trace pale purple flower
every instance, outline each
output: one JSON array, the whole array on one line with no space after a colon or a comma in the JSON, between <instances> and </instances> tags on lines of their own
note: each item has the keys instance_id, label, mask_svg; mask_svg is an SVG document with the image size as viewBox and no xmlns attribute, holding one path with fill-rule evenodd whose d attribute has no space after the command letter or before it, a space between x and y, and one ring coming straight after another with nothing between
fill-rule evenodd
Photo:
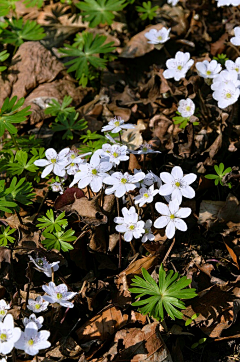
<instances>
[{"instance_id":1,"label":"pale purple flower","mask_svg":"<svg viewBox=\"0 0 240 362\"><path fill-rule=\"evenodd\" d=\"M109 131L113 133L118 133L123 130L126 129L132 129L136 127L132 124L130 124L124 123L124 120L120 117L115 117L115 118L110 120L108 124L109 125L104 126L101 130L103 132L109 132Z\"/></svg>"},{"instance_id":2,"label":"pale purple flower","mask_svg":"<svg viewBox=\"0 0 240 362\"><path fill-rule=\"evenodd\" d=\"M154 190L154 185L153 185L148 188L144 187L142 187L139 191L140 194L135 197L135 204L139 204L140 208L141 207L147 203L149 203L153 202L153 199L155 195L159 193L159 190Z\"/></svg>"},{"instance_id":3,"label":"pale purple flower","mask_svg":"<svg viewBox=\"0 0 240 362\"><path fill-rule=\"evenodd\" d=\"M23 325L26 327L28 323L33 322L37 325L38 329L41 329L43 325L44 319L42 316L36 317L37 316L33 313L28 317L30 318L25 317L23 320Z\"/></svg>"},{"instance_id":4,"label":"pale purple flower","mask_svg":"<svg viewBox=\"0 0 240 362\"><path fill-rule=\"evenodd\" d=\"M157 153L161 153L160 151L154 150L153 150L151 145L146 142L145 142L140 146L139 150L129 150L130 153L136 154L140 155L143 154L147 155L145 154Z\"/></svg>"},{"instance_id":5,"label":"pale purple flower","mask_svg":"<svg viewBox=\"0 0 240 362\"><path fill-rule=\"evenodd\" d=\"M51 343L47 340L50 336L50 332L46 330L38 331L38 328L35 322L29 322L26 326L24 331L21 332L21 336L19 340L15 343L15 347L20 350L24 350L28 355L33 356L37 355L39 352L39 350L45 349L51 347Z\"/></svg>"},{"instance_id":6,"label":"pale purple flower","mask_svg":"<svg viewBox=\"0 0 240 362\"><path fill-rule=\"evenodd\" d=\"M47 277L51 277L52 275L52 268L54 272L58 270L60 261L49 263L45 257L40 257L42 258L37 257L35 260L30 254L29 257L29 258L31 262L33 262L37 270L43 272Z\"/></svg>"},{"instance_id":7,"label":"pale purple flower","mask_svg":"<svg viewBox=\"0 0 240 362\"><path fill-rule=\"evenodd\" d=\"M75 292L68 292L68 288L65 284L61 284L57 286L56 286L54 282L49 282L48 286L43 284L42 289L48 294L43 296L44 300L50 303L57 303L67 308L73 308L74 304L72 302L68 301L73 298L77 293Z\"/></svg>"},{"instance_id":8,"label":"pale purple flower","mask_svg":"<svg viewBox=\"0 0 240 362\"><path fill-rule=\"evenodd\" d=\"M155 203L155 207L158 212L163 215L156 219L154 223L154 227L160 229L166 227L166 236L170 239L174 237L176 229L183 231L187 231L187 224L181 219L183 218L187 218L191 213L191 209L189 208L179 208L179 205L176 199L174 200L169 202L169 206L163 203L159 202Z\"/></svg>"},{"instance_id":9,"label":"pale purple flower","mask_svg":"<svg viewBox=\"0 0 240 362\"><path fill-rule=\"evenodd\" d=\"M50 304L46 301L44 301L42 296L39 296L35 299L37 300L29 299L28 302L27 308L35 313L39 313L44 311L47 310L48 304Z\"/></svg>"},{"instance_id":10,"label":"pale purple flower","mask_svg":"<svg viewBox=\"0 0 240 362\"><path fill-rule=\"evenodd\" d=\"M151 221L150 219L146 221L144 226L144 230L145 232L143 236L142 235L142 240L140 240L144 243L148 241L148 240L153 241L155 238L154 234L153 234L151 229L152 225L152 219Z\"/></svg>"},{"instance_id":11,"label":"pale purple flower","mask_svg":"<svg viewBox=\"0 0 240 362\"><path fill-rule=\"evenodd\" d=\"M60 192L58 193L63 194L64 190L64 189L61 182L54 182L50 185L53 192Z\"/></svg>"}]
</instances>

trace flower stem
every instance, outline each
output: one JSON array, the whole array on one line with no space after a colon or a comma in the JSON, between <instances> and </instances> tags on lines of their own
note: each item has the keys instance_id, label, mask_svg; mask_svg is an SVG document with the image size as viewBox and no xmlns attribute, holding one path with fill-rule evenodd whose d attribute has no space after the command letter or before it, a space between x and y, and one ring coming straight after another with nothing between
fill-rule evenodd
<instances>
[{"instance_id":1,"label":"flower stem","mask_svg":"<svg viewBox=\"0 0 240 362\"><path fill-rule=\"evenodd\" d=\"M16 140L15 136L12 134L10 134L12 140L16 148L16 150L19 150L19 147Z\"/></svg>"},{"instance_id":2,"label":"flower stem","mask_svg":"<svg viewBox=\"0 0 240 362\"><path fill-rule=\"evenodd\" d=\"M54 282L54 270L52 266L51 268L51 274L52 282Z\"/></svg>"},{"instance_id":3,"label":"flower stem","mask_svg":"<svg viewBox=\"0 0 240 362\"><path fill-rule=\"evenodd\" d=\"M119 233L119 254L118 267L120 270L121 266L122 250L122 244L121 233ZM120 211L119 198L116 198L117 202L117 208L118 218L120 215Z\"/></svg>"},{"instance_id":4,"label":"flower stem","mask_svg":"<svg viewBox=\"0 0 240 362\"><path fill-rule=\"evenodd\" d=\"M122 144L121 131L119 133L119 139L121 144Z\"/></svg>"}]
</instances>

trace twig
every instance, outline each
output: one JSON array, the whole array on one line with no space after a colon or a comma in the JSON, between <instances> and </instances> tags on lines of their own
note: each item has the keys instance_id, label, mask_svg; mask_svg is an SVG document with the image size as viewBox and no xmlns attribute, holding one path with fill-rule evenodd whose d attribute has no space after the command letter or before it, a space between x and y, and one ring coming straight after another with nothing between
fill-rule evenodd
<instances>
[{"instance_id":1,"label":"twig","mask_svg":"<svg viewBox=\"0 0 240 362\"><path fill-rule=\"evenodd\" d=\"M173 238L173 240L166 254L165 255L164 259L162 260L162 264L164 264L164 263L168 257L175 243L175 238Z\"/></svg>"}]
</instances>

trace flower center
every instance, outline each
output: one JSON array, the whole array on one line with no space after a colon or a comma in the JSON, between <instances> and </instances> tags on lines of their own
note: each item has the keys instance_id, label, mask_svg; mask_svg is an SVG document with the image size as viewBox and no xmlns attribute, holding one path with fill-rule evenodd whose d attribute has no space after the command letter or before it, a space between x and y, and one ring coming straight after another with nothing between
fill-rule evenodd
<instances>
[{"instance_id":1,"label":"flower center","mask_svg":"<svg viewBox=\"0 0 240 362\"><path fill-rule=\"evenodd\" d=\"M114 152L113 155L116 159L119 155L117 152Z\"/></svg>"},{"instance_id":2,"label":"flower center","mask_svg":"<svg viewBox=\"0 0 240 362\"><path fill-rule=\"evenodd\" d=\"M40 304L36 304L35 307L35 309L38 309L36 310L40 309L41 305Z\"/></svg>"},{"instance_id":3,"label":"flower center","mask_svg":"<svg viewBox=\"0 0 240 362\"><path fill-rule=\"evenodd\" d=\"M180 182L176 182L175 184L178 188L179 187L181 186Z\"/></svg>"},{"instance_id":4,"label":"flower center","mask_svg":"<svg viewBox=\"0 0 240 362\"><path fill-rule=\"evenodd\" d=\"M130 225L129 228L130 230L134 230L135 228L135 226L134 225Z\"/></svg>"},{"instance_id":5,"label":"flower center","mask_svg":"<svg viewBox=\"0 0 240 362\"><path fill-rule=\"evenodd\" d=\"M7 341L7 334L6 333L2 333L1 332L0 337L1 342Z\"/></svg>"},{"instance_id":6,"label":"flower center","mask_svg":"<svg viewBox=\"0 0 240 362\"><path fill-rule=\"evenodd\" d=\"M0 312L0 315L3 315L3 317L6 313L6 311L2 309Z\"/></svg>"},{"instance_id":7,"label":"flower center","mask_svg":"<svg viewBox=\"0 0 240 362\"><path fill-rule=\"evenodd\" d=\"M73 154L71 154L70 158L73 159L75 159L76 156Z\"/></svg>"},{"instance_id":8,"label":"flower center","mask_svg":"<svg viewBox=\"0 0 240 362\"><path fill-rule=\"evenodd\" d=\"M235 68L236 71L239 72L239 68Z\"/></svg>"},{"instance_id":9,"label":"flower center","mask_svg":"<svg viewBox=\"0 0 240 362\"><path fill-rule=\"evenodd\" d=\"M62 299L62 294L61 293L57 293L57 299Z\"/></svg>"},{"instance_id":10,"label":"flower center","mask_svg":"<svg viewBox=\"0 0 240 362\"><path fill-rule=\"evenodd\" d=\"M143 147L142 150L143 152L147 152L148 150L148 148L147 147Z\"/></svg>"},{"instance_id":11,"label":"flower center","mask_svg":"<svg viewBox=\"0 0 240 362\"><path fill-rule=\"evenodd\" d=\"M172 220L176 217L172 214L170 216L171 221Z\"/></svg>"},{"instance_id":12,"label":"flower center","mask_svg":"<svg viewBox=\"0 0 240 362\"><path fill-rule=\"evenodd\" d=\"M162 40L162 36L158 36L157 38L160 42Z\"/></svg>"},{"instance_id":13,"label":"flower center","mask_svg":"<svg viewBox=\"0 0 240 362\"><path fill-rule=\"evenodd\" d=\"M41 259L40 258L37 262L37 263L39 266L43 266L43 260Z\"/></svg>"},{"instance_id":14,"label":"flower center","mask_svg":"<svg viewBox=\"0 0 240 362\"><path fill-rule=\"evenodd\" d=\"M226 93L226 96L224 96L228 99L230 99L232 97L231 93Z\"/></svg>"},{"instance_id":15,"label":"flower center","mask_svg":"<svg viewBox=\"0 0 240 362\"><path fill-rule=\"evenodd\" d=\"M73 163L71 163L70 166L73 167L76 165Z\"/></svg>"},{"instance_id":16,"label":"flower center","mask_svg":"<svg viewBox=\"0 0 240 362\"><path fill-rule=\"evenodd\" d=\"M208 75L211 75L212 73L212 72L208 70L209 71L206 71L207 76Z\"/></svg>"},{"instance_id":17,"label":"flower center","mask_svg":"<svg viewBox=\"0 0 240 362\"><path fill-rule=\"evenodd\" d=\"M28 341L28 345L32 346L34 343L33 339L31 339Z\"/></svg>"},{"instance_id":18,"label":"flower center","mask_svg":"<svg viewBox=\"0 0 240 362\"><path fill-rule=\"evenodd\" d=\"M97 175L97 170L95 169L93 169L92 172L93 175Z\"/></svg>"},{"instance_id":19,"label":"flower center","mask_svg":"<svg viewBox=\"0 0 240 362\"><path fill-rule=\"evenodd\" d=\"M51 159L52 164L53 163L56 163L56 159L54 158L55 159Z\"/></svg>"},{"instance_id":20,"label":"flower center","mask_svg":"<svg viewBox=\"0 0 240 362\"><path fill-rule=\"evenodd\" d=\"M127 179L126 178L122 178L121 181L121 183L126 184L127 183Z\"/></svg>"},{"instance_id":21,"label":"flower center","mask_svg":"<svg viewBox=\"0 0 240 362\"><path fill-rule=\"evenodd\" d=\"M114 124L117 128L120 124L120 122L119 121L115 121Z\"/></svg>"},{"instance_id":22,"label":"flower center","mask_svg":"<svg viewBox=\"0 0 240 362\"><path fill-rule=\"evenodd\" d=\"M186 109L186 111L191 111L191 107L189 106L187 106Z\"/></svg>"},{"instance_id":23,"label":"flower center","mask_svg":"<svg viewBox=\"0 0 240 362\"><path fill-rule=\"evenodd\" d=\"M177 68L178 70L182 70L183 66L182 65L178 65Z\"/></svg>"},{"instance_id":24,"label":"flower center","mask_svg":"<svg viewBox=\"0 0 240 362\"><path fill-rule=\"evenodd\" d=\"M143 195L146 199L147 198L149 197L148 193L144 193Z\"/></svg>"}]
</instances>

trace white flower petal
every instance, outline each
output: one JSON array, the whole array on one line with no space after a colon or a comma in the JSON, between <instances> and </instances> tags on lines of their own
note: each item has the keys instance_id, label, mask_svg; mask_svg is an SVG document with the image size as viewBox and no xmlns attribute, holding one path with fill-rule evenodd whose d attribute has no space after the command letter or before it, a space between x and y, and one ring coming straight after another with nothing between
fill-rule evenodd
<instances>
[{"instance_id":1,"label":"white flower petal","mask_svg":"<svg viewBox=\"0 0 240 362\"><path fill-rule=\"evenodd\" d=\"M181 168L182 167L176 166L174 167L173 168L171 172L171 176L172 175L174 179L182 179L183 177L183 172Z\"/></svg>"},{"instance_id":2,"label":"white flower petal","mask_svg":"<svg viewBox=\"0 0 240 362\"><path fill-rule=\"evenodd\" d=\"M173 188L172 184L168 183L168 184L161 185L159 190L159 194L163 196L166 196L172 194L173 190L174 192L174 186Z\"/></svg>"},{"instance_id":3,"label":"white flower petal","mask_svg":"<svg viewBox=\"0 0 240 362\"><path fill-rule=\"evenodd\" d=\"M155 205L156 210L161 214L165 216L170 216L170 214L169 207L165 204L161 202L157 202Z\"/></svg>"},{"instance_id":4,"label":"white flower petal","mask_svg":"<svg viewBox=\"0 0 240 362\"><path fill-rule=\"evenodd\" d=\"M167 226L166 229L166 231L165 232L168 239L172 239L174 237L175 233L175 225L173 221L170 221Z\"/></svg>"},{"instance_id":5,"label":"white flower petal","mask_svg":"<svg viewBox=\"0 0 240 362\"><path fill-rule=\"evenodd\" d=\"M169 182L170 184L174 182L174 178L173 177L170 173L166 172L161 172L160 175L160 177L163 182L168 184Z\"/></svg>"},{"instance_id":6,"label":"white flower petal","mask_svg":"<svg viewBox=\"0 0 240 362\"><path fill-rule=\"evenodd\" d=\"M191 209L187 207L185 208L180 208L175 214L176 217L181 218L187 218L191 213Z\"/></svg>"},{"instance_id":7,"label":"white flower petal","mask_svg":"<svg viewBox=\"0 0 240 362\"><path fill-rule=\"evenodd\" d=\"M187 224L181 219L175 218L174 220L174 224L177 229L181 231L186 231L187 229Z\"/></svg>"},{"instance_id":8,"label":"white flower petal","mask_svg":"<svg viewBox=\"0 0 240 362\"><path fill-rule=\"evenodd\" d=\"M176 215L175 214L179 209L179 203L175 200L177 199L173 199L173 200L169 202L169 209L172 215Z\"/></svg>"},{"instance_id":9,"label":"white flower petal","mask_svg":"<svg viewBox=\"0 0 240 362\"><path fill-rule=\"evenodd\" d=\"M197 175L192 173L188 174L183 177L184 182L188 185L189 185L195 181L197 177Z\"/></svg>"},{"instance_id":10,"label":"white flower petal","mask_svg":"<svg viewBox=\"0 0 240 362\"><path fill-rule=\"evenodd\" d=\"M154 227L159 229L163 228L168 224L170 219L168 219L170 218L166 216L162 216L158 218L157 218L154 223Z\"/></svg>"},{"instance_id":11,"label":"white flower petal","mask_svg":"<svg viewBox=\"0 0 240 362\"><path fill-rule=\"evenodd\" d=\"M194 189L190 186L188 186L186 187L181 189L182 195L187 198L191 199L195 197L195 193Z\"/></svg>"},{"instance_id":12,"label":"white flower petal","mask_svg":"<svg viewBox=\"0 0 240 362\"><path fill-rule=\"evenodd\" d=\"M53 164L51 164L47 166L43 171L41 175L41 178L44 178L52 172L53 168Z\"/></svg>"},{"instance_id":13,"label":"white flower petal","mask_svg":"<svg viewBox=\"0 0 240 362\"><path fill-rule=\"evenodd\" d=\"M48 160L57 159L57 152L52 148L50 148L45 151L45 155Z\"/></svg>"}]
</instances>

